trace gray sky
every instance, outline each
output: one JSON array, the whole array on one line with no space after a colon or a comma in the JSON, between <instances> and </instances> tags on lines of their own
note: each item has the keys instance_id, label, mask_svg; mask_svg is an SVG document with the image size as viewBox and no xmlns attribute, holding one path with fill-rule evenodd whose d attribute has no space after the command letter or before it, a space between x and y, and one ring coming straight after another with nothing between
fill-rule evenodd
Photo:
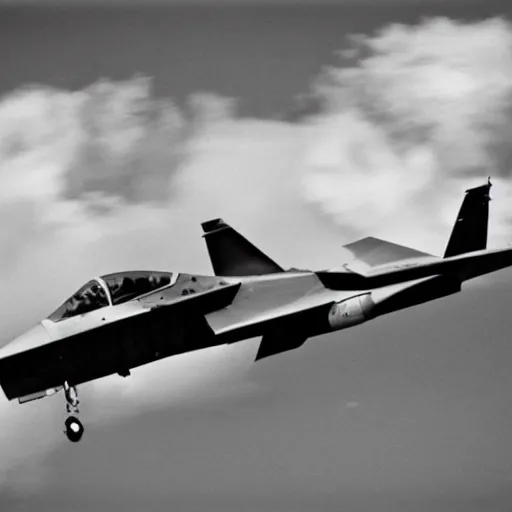
<instances>
[{"instance_id":1,"label":"gray sky","mask_svg":"<svg viewBox=\"0 0 512 512\"><path fill-rule=\"evenodd\" d=\"M0 81L0 268L2 344L40 319L91 276L128 268L210 272L198 223L221 215L284 266L331 267L341 263L342 244L370 234L440 253L450 231L463 191L492 172L494 179L490 240L495 245L510 240L509 110L512 87L512 30L506 21L508 4L480 4L470 9L460 4L338 8L102 9L11 10L0 17L0 47L7 52ZM318 510L509 511L512 498L510 331L510 271L469 284L463 294L386 317L360 327L309 341L301 350L252 365L258 340L180 357L136 370L129 379L111 378L81 388L86 436L78 446L70 445L60 431L65 407L61 396L23 406L0 402L0 509L9 511L168 510ZM348 34L367 34L342 57L334 52L349 49ZM417 25L426 14L448 17ZM303 105L296 103L300 93L310 95Z\"/></svg>"}]
</instances>

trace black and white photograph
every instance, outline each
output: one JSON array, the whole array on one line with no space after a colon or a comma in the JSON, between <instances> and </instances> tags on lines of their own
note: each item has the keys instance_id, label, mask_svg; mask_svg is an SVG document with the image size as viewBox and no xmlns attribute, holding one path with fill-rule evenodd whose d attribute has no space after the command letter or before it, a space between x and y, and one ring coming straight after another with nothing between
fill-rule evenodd
<instances>
[{"instance_id":1,"label":"black and white photograph","mask_svg":"<svg viewBox=\"0 0 512 512\"><path fill-rule=\"evenodd\" d=\"M0 512L511 512L512 506L512 5L510 0L0 0Z\"/></svg>"}]
</instances>

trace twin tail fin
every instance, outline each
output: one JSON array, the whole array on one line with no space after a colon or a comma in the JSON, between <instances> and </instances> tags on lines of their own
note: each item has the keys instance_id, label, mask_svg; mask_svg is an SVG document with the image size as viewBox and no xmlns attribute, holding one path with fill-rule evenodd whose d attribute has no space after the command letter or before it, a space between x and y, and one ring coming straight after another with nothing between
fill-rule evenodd
<instances>
[{"instance_id":1,"label":"twin tail fin","mask_svg":"<svg viewBox=\"0 0 512 512\"><path fill-rule=\"evenodd\" d=\"M210 258L215 275L228 277L233 276L260 275L283 272L285 271L274 261L255 246L243 236L222 220L219 218L202 223L202 227Z\"/></svg>"}]
</instances>

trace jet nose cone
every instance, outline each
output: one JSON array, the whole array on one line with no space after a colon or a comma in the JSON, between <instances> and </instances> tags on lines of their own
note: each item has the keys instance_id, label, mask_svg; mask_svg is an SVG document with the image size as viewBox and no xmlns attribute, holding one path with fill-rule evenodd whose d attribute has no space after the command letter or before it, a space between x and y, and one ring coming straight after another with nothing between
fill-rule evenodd
<instances>
[{"instance_id":1,"label":"jet nose cone","mask_svg":"<svg viewBox=\"0 0 512 512\"><path fill-rule=\"evenodd\" d=\"M50 337L46 329L40 323L28 330L0 349L0 359L28 350L32 349L50 342Z\"/></svg>"}]
</instances>

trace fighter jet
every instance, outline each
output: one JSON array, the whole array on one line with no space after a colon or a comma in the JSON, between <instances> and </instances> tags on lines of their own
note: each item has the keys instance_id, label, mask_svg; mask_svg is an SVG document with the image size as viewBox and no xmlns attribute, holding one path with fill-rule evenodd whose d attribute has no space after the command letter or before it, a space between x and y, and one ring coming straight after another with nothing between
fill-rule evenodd
<instances>
[{"instance_id":1,"label":"fighter jet","mask_svg":"<svg viewBox=\"0 0 512 512\"><path fill-rule=\"evenodd\" d=\"M63 390L68 414L64 431L70 441L79 442L85 430L78 417L78 385L113 374L128 378L132 369L170 356L261 336L256 361L299 348L309 338L358 325L385 314L458 293L465 281L512 265L512 248L486 250L491 182L486 184L466 191L443 257L439 257L377 238L368 237L344 246L350 255L338 269L316 271L310 270L284 269L221 219L204 222L202 228L214 272L213 276L154 271L127 271L108 274L90 280L45 319L0 350L0 384L7 398L24 403L49 396Z\"/></svg>"}]
</instances>

